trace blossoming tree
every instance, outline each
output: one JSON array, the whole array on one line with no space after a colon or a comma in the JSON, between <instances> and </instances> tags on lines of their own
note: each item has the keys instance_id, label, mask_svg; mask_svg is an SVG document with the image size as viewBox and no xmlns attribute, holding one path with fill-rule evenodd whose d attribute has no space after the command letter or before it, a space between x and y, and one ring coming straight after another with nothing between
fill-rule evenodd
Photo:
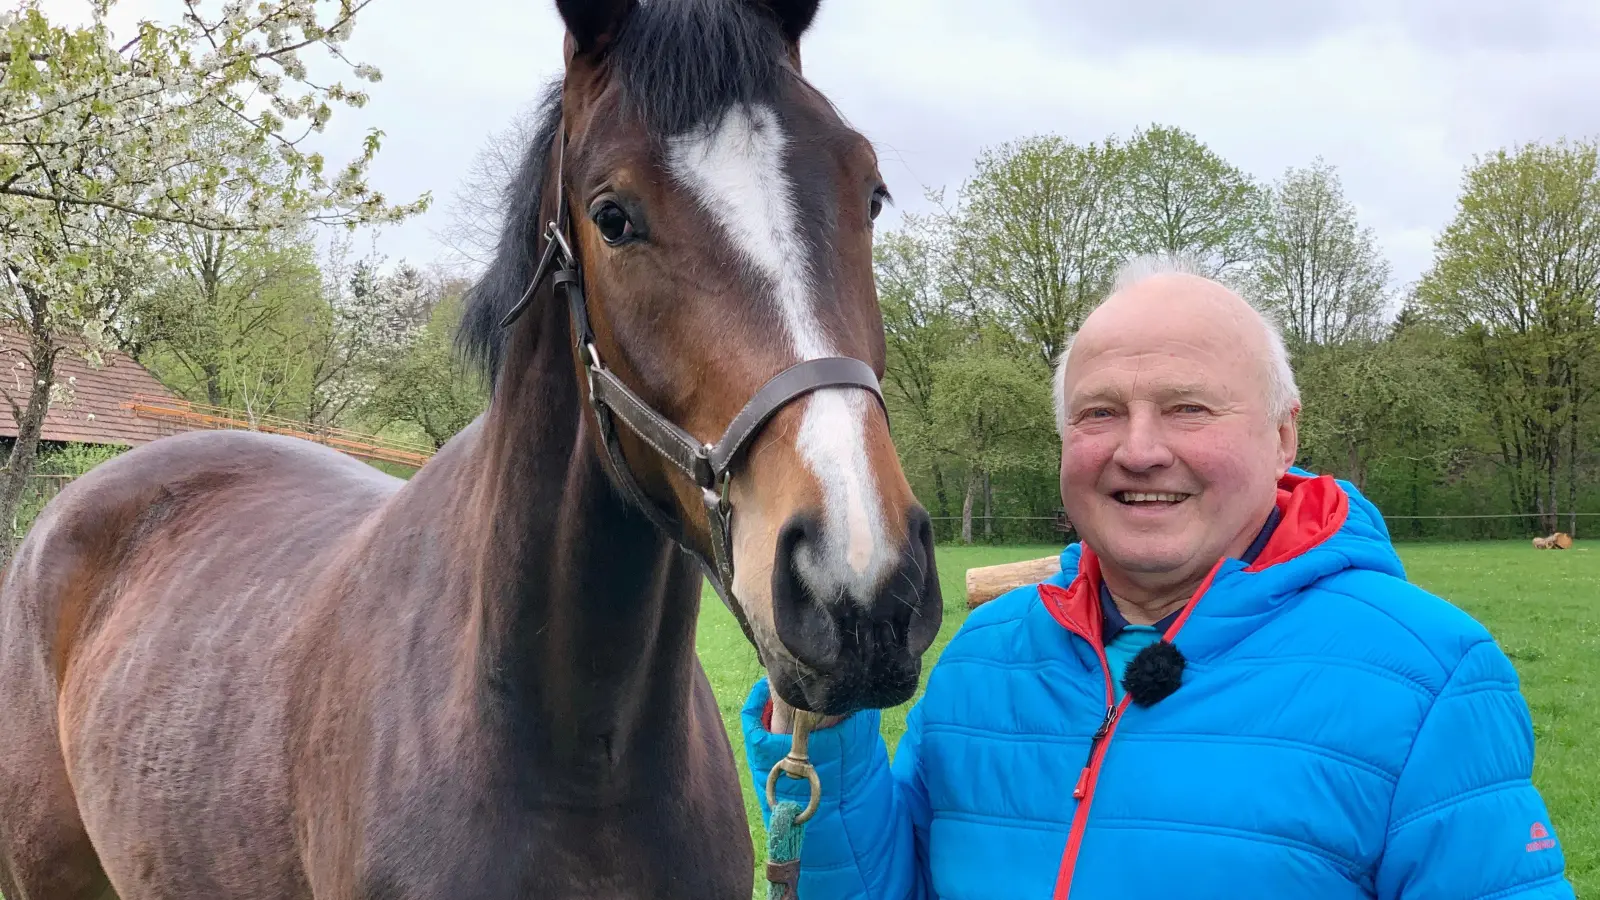
<instances>
[{"instance_id":1,"label":"blossoming tree","mask_svg":"<svg viewBox=\"0 0 1600 900\"><path fill-rule=\"evenodd\" d=\"M164 231L182 227L224 232L262 232L314 223L352 227L398 221L425 209L429 198L394 205L368 184L367 169L380 148L381 131L370 131L355 158L334 166L311 146L338 106L361 107L368 95L342 81L310 76L308 66L319 63L356 83L379 81L377 69L348 59L343 50L359 15L373 0L227 0L219 4L185 0L182 19L175 24L139 23L135 34L114 40L107 19L116 0L91 0L91 22L72 26L49 19L40 0L14 0L11 9L0 12L0 326L25 338L9 351L16 376L0 382L20 430L0 478L0 522L11 522L32 467L55 380L55 361L61 352L95 353L106 341L107 326L162 263Z\"/></svg>"}]
</instances>

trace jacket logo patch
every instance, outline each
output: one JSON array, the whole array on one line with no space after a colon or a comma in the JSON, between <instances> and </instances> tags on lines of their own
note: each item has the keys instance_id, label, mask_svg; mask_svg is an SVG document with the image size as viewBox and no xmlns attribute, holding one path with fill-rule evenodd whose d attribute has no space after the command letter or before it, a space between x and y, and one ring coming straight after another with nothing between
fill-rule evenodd
<instances>
[{"instance_id":1,"label":"jacket logo patch","mask_svg":"<svg viewBox=\"0 0 1600 900\"><path fill-rule=\"evenodd\" d=\"M1541 822L1535 822L1530 829L1529 835L1530 839L1525 848L1528 853L1536 852L1555 848L1556 840L1549 836L1548 828Z\"/></svg>"}]
</instances>

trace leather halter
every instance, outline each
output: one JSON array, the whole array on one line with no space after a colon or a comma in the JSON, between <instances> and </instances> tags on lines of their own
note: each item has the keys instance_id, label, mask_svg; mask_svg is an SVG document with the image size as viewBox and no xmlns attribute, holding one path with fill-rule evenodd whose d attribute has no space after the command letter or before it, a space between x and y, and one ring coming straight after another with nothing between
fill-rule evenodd
<instances>
[{"instance_id":1,"label":"leather halter","mask_svg":"<svg viewBox=\"0 0 1600 900\"><path fill-rule=\"evenodd\" d=\"M564 126L558 147L556 219L548 223L543 233L546 245L528 288L498 324L504 329L516 321L529 305L538 289L553 274L554 290L568 300L574 345L587 375L590 400L612 468L625 493L647 518L701 564L710 582L752 643L756 643L742 609L733 599L732 508L727 495L733 469L763 426L787 404L820 388L857 387L870 391L887 413L878 379L869 364L851 357L829 357L804 360L776 374L751 397L715 444L700 442L649 405L604 365L594 342L582 280L581 265L569 242L564 159L567 136ZM697 550L678 521L648 498L626 462L618 437L618 420L700 488L710 530L711 560Z\"/></svg>"}]
</instances>

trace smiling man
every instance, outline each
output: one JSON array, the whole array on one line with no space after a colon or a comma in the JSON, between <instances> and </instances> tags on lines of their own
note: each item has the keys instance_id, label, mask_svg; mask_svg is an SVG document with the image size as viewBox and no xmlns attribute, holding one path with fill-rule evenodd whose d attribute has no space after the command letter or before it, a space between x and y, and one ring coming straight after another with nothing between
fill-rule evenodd
<instances>
[{"instance_id":1,"label":"smiling man","mask_svg":"<svg viewBox=\"0 0 1600 900\"><path fill-rule=\"evenodd\" d=\"M814 731L809 748L825 788L821 807L806 828L799 896L807 900L934 898L1373 898L1409 900L1573 898L1554 826L1531 778L1535 745L1514 669L1485 629L1456 607L1408 583L1377 510L1349 484L1295 470L1299 398L1282 340L1268 322L1237 295L1174 260L1135 262L1072 339L1055 373L1063 503L1083 541L1064 550L1060 575L1009 593L974 611L942 654L890 763L874 711ZM790 708L762 682L750 694L742 719L755 784L788 752ZM804 802L805 784L780 778L779 795Z\"/></svg>"}]
</instances>

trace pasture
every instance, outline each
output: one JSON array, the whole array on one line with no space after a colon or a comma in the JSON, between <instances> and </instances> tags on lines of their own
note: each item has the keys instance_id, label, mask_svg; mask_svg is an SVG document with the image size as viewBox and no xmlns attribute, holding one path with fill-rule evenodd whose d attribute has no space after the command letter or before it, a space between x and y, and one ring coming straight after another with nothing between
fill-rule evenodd
<instances>
[{"instance_id":1,"label":"pasture","mask_svg":"<svg viewBox=\"0 0 1600 900\"><path fill-rule=\"evenodd\" d=\"M1600 897L1600 715L1600 548L1580 542L1570 551L1535 551L1525 541L1460 544L1399 544L1399 551L1412 581L1456 603L1486 625L1515 664L1532 713L1537 745L1535 782L1544 794L1566 855L1569 876L1580 897ZM761 674L753 653L731 617L708 589L699 626L698 651L712 683L738 759L744 764L738 714L751 683ZM967 568L1036 558L1055 551L1049 547L939 547L938 554L946 617L938 640L929 652L930 663L959 628L966 615L964 578ZM746 775L743 787L760 871L766 840L753 788ZM892 754L910 705L884 712L884 734ZM757 897L765 896L765 885L758 876Z\"/></svg>"}]
</instances>

